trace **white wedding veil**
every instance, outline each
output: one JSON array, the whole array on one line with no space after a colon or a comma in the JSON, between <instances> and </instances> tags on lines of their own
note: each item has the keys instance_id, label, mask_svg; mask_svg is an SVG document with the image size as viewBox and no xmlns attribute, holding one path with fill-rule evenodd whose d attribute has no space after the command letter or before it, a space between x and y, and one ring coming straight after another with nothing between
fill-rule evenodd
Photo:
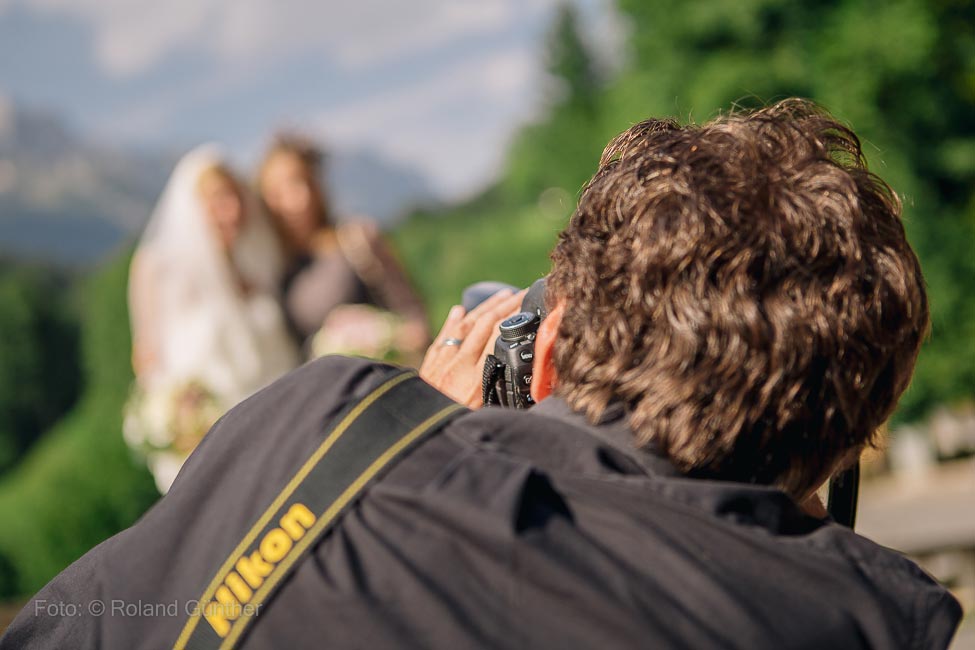
<instances>
[{"instance_id":1,"label":"white wedding veil","mask_svg":"<svg viewBox=\"0 0 975 650\"><path fill-rule=\"evenodd\" d=\"M297 364L297 355L276 299L284 263L279 241L258 203L244 183L238 182L244 218L230 256L222 249L197 190L202 173L213 166L227 167L219 148L207 144L190 152L176 165L137 247L129 289L134 345L151 347L151 363L139 379L144 388L193 380L202 382L230 406ZM240 290L241 283L250 290L245 296Z\"/></svg>"}]
</instances>

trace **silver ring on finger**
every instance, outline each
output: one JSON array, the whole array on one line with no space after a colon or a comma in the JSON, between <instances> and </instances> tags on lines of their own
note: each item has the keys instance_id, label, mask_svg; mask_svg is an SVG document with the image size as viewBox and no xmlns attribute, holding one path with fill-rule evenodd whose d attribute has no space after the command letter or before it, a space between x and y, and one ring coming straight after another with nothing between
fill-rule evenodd
<instances>
[{"instance_id":1,"label":"silver ring on finger","mask_svg":"<svg viewBox=\"0 0 975 650\"><path fill-rule=\"evenodd\" d=\"M443 347L448 347L459 346L463 343L463 339L453 338L446 338L442 343Z\"/></svg>"}]
</instances>

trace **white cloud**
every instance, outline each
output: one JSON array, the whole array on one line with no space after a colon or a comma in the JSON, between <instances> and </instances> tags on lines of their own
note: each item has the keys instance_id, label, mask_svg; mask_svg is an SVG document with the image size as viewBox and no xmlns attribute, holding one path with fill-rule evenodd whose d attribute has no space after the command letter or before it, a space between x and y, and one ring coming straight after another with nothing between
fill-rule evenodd
<instances>
[{"instance_id":1,"label":"white cloud","mask_svg":"<svg viewBox=\"0 0 975 650\"><path fill-rule=\"evenodd\" d=\"M145 0L19 0L19 3L39 11L72 16L88 24L93 31L96 59L107 74L119 77L132 76L148 68L166 54L191 44L202 35L207 19L222 4L222 0L168 0L164 2L152 2Z\"/></svg>"},{"instance_id":2,"label":"white cloud","mask_svg":"<svg viewBox=\"0 0 975 650\"><path fill-rule=\"evenodd\" d=\"M133 76L151 67L168 55L192 46L222 60L282 59L298 52L317 51L350 68L376 65L410 53L434 49L448 41L484 33L499 31L530 9L551 6L555 0L412 0L408 2L389 0L360 0L356 2L317 2L306 0L166 0L0 0L8 4L19 3L40 11L68 14L84 21L93 29L97 59L106 73L119 77Z\"/></svg>"},{"instance_id":3,"label":"white cloud","mask_svg":"<svg viewBox=\"0 0 975 650\"><path fill-rule=\"evenodd\" d=\"M380 10L384 15L383 21L373 24L373 37L368 39L355 38L338 42L337 53L341 61L351 66L358 67L374 64L405 54L434 49L448 39L455 39L480 33L496 32L518 18L515 3L501 0L484 2L419 2L383 3L397 7L401 16L387 15L387 9ZM425 11L425 15L421 16L414 13L418 7Z\"/></svg>"},{"instance_id":4,"label":"white cloud","mask_svg":"<svg viewBox=\"0 0 975 650\"><path fill-rule=\"evenodd\" d=\"M439 190L449 197L461 196L477 189L499 166L512 124L528 119L542 75L533 48L526 47L492 54L470 61L457 62L423 82L392 90L325 111L310 121L314 129L335 145L354 147L369 146L398 161L418 167L434 180Z\"/></svg>"},{"instance_id":5,"label":"white cloud","mask_svg":"<svg viewBox=\"0 0 975 650\"><path fill-rule=\"evenodd\" d=\"M543 78L538 51L550 11L561 0L358 0L352 3L327 0L0 0L0 21L7 7L22 5L33 11L72 17L86 24L91 31L95 58L103 74L118 80L152 80L159 64L171 59L183 67L176 77L88 120L98 132L124 140L145 141L147 134L198 138L191 115L209 116L207 107L236 92L254 92L262 75L280 74L291 65L317 59L368 82L353 89L338 89L320 100L338 104L282 111L296 124L307 124L306 117L328 142L352 148L368 147L425 171L443 193L455 197L473 191L497 170L513 127L528 118L538 102ZM584 22L595 45L616 40L612 29L603 29L610 0L574 0L584 8ZM412 57L423 64L427 77L406 87L396 76L402 60ZM375 87L377 81L387 89L364 96L362 87ZM186 60L199 61L199 73L187 69ZM478 47L464 46L477 39Z\"/></svg>"}]
</instances>

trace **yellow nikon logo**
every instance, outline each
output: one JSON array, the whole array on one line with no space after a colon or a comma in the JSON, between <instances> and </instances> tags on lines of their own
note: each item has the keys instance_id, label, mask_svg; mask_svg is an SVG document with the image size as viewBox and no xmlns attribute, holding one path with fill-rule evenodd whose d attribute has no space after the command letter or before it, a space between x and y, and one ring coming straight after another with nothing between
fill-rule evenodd
<instances>
[{"instance_id":1,"label":"yellow nikon logo","mask_svg":"<svg viewBox=\"0 0 975 650\"><path fill-rule=\"evenodd\" d=\"M316 520L316 516L303 504L295 502L279 520L280 527L273 528L264 535L255 551L238 559L233 570L228 573L214 593L213 600L204 605L203 615L219 637L225 638L231 629L231 623L239 617L257 589L262 585L266 577L271 574L277 564L285 558L296 542L303 537Z\"/></svg>"}]
</instances>

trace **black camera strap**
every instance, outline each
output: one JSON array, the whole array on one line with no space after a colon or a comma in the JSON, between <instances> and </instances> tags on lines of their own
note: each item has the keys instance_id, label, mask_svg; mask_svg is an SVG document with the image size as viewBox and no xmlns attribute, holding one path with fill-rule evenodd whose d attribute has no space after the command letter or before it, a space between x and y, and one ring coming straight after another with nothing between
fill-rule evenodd
<instances>
[{"instance_id":1,"label":"black camera strap","mask_svg":"<svg viewBox=\"0 0 975 650\"><path fill-rule=\"evenodd\" d=\"M860 469L859 462L831 479L829 483L827 510L836 522L853 530L855 524L858 500Z\"/></svg>"},{"instance_id":2,"label":"black camera strap","mask_svg":"<svg viewBox=\"0 0 975 650\"><path fill-rule=\"evenodd\" d=\"M488 354L484 366L482 380L482 400L485 406L491 406L500 404L497 388L498 381L503 375L505 367L504 363L493 354Z\"/></svg>"},{"instance_id":3,"label":"black camera strap","mask_svg":"<svg viewBox=\"0 0 975 650\"><path fill-rule=\"evenodd\" d=\"M411 371L396 370L369 394L334 419L322 442L265 510L216 572L174 646L175 650L225 650L236 647L243 639L249 625L274 596L278 588L307 554L376 480L383 475L408 451L466 410L422 381Z\"/></svg>"}]
</instances>

